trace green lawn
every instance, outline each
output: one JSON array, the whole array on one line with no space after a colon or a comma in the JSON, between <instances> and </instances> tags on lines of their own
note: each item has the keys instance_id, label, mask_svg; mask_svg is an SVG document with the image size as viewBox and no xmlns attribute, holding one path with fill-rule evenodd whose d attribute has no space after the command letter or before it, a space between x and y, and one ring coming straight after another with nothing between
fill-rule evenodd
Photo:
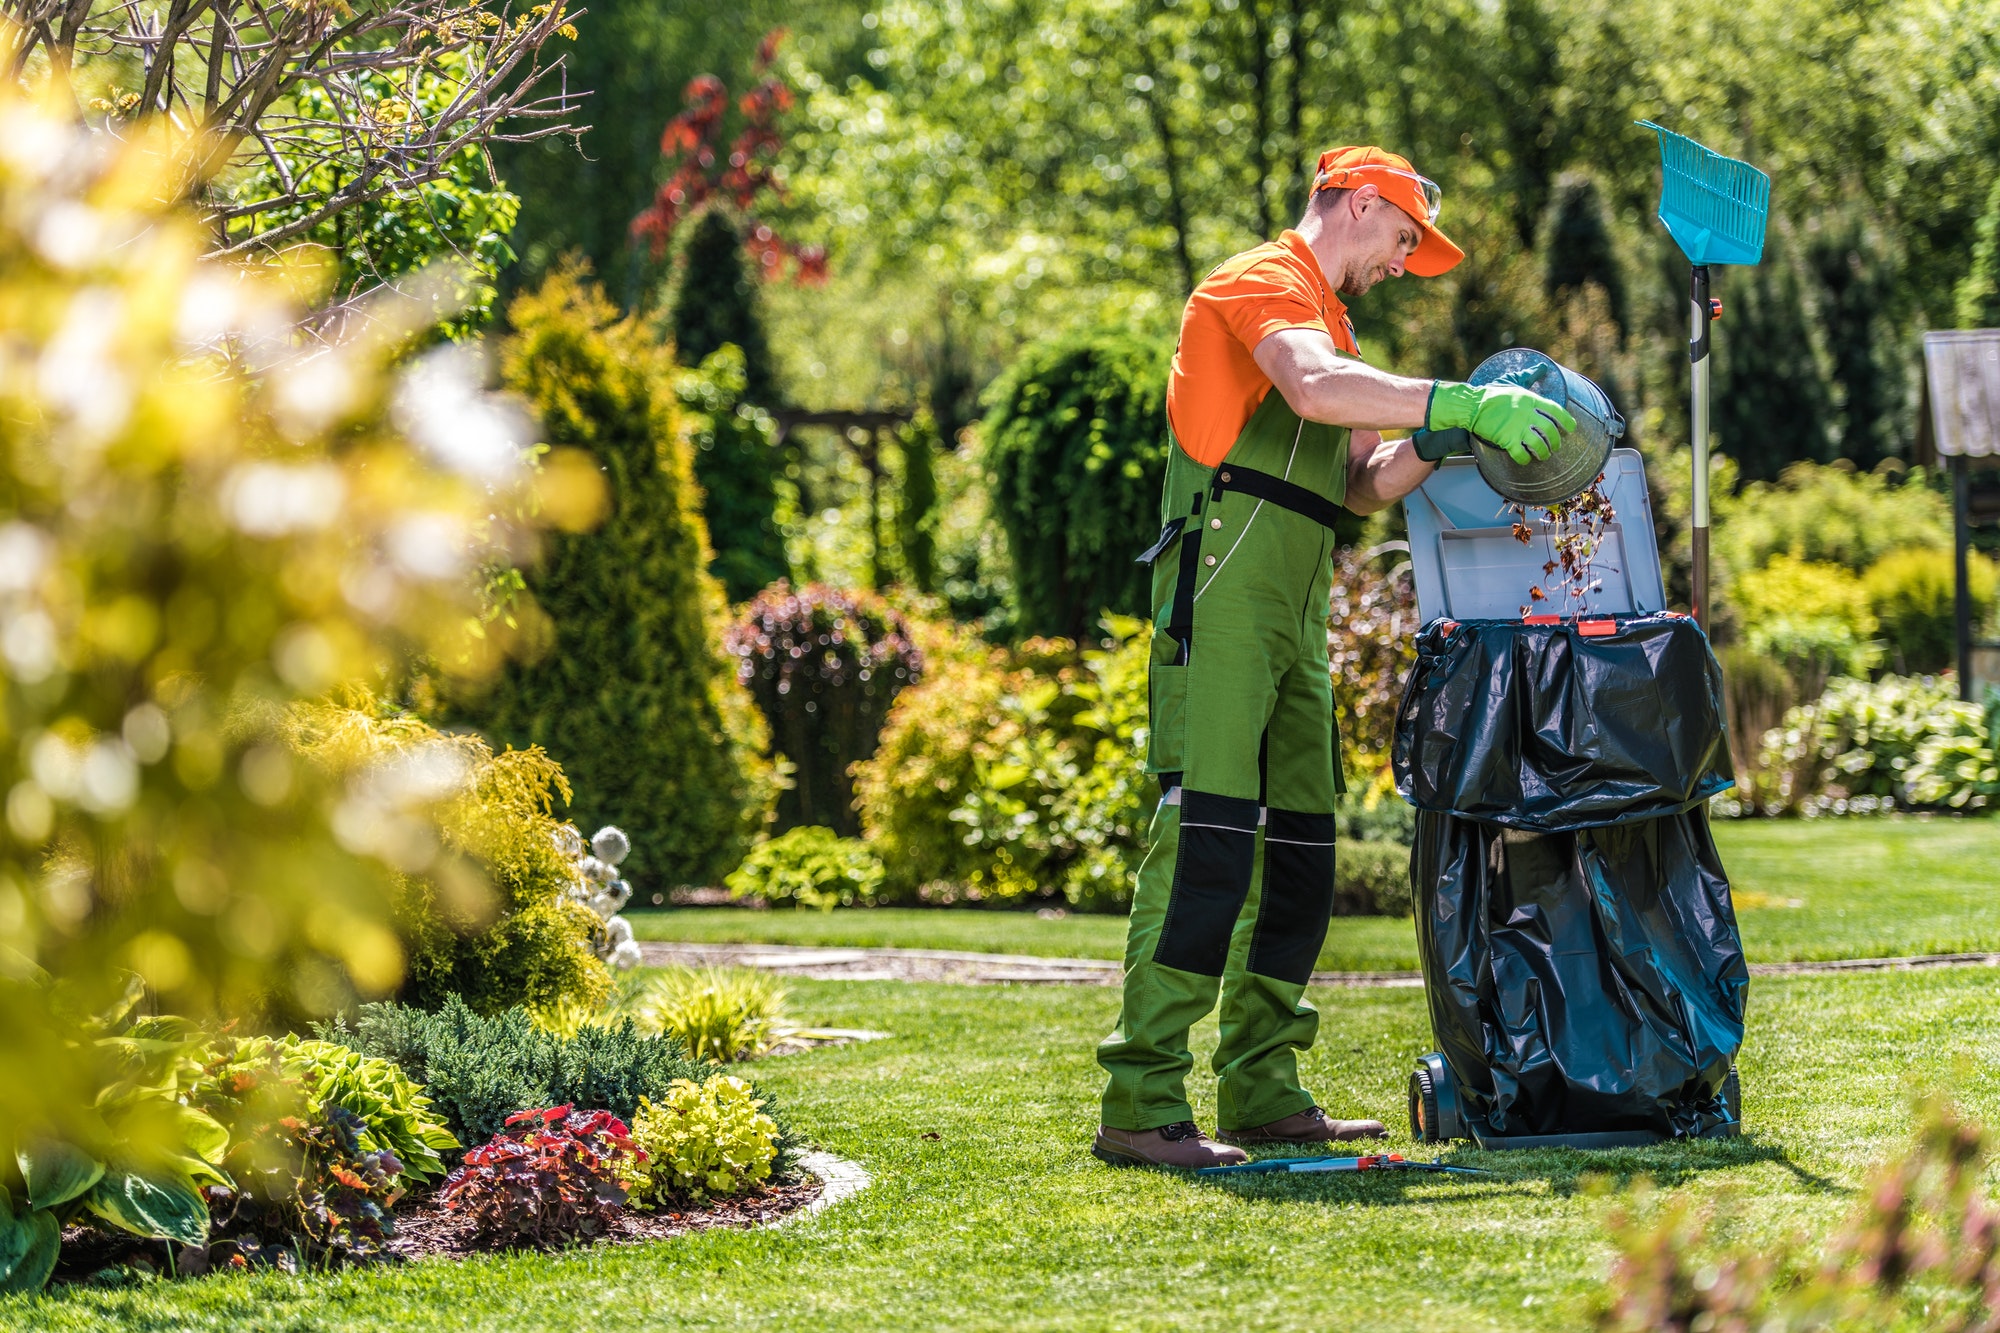
<instances>
[{"instance_id":1,"label":"green lawn","mask_svg":"<svg viewBox=\"0 0 2000 1333\"><path fill-rule=\"evenodd\" d=\"M873 1171L875 1186L817 1219L776 1233L710 1233L651 1245L294 1279L272 1273L0 1301L0 1328L56 1333L114 1330L618 1330L747 1327L787 1330L960 1329L1579 1329L1600 1295L1609 1252L1601 1227L1608 1201L1582 1190L1585 1173L1646 1174L1706 1200L1728 1195L1744 1212L1734 1234L1756 1245L1801 1231L1823 1236L1849 1206L1869 1164L1901 1146L1911 1088L1948 1085L1976 1115L2000 1123L2000 1006L1992 973L1971 968L1931 973L1797 978L1755 984L1749 1040L1741 1062L1749 1136L1740 1141L1600 1154L1459 1155L1502 1172L1498 1181L1343 1176L1218 1183L1104 1168L1086 1155L1099 1083L1090 1048L1112 1021L1115 995L1097 988L792 983L793 1009L808 1022L889 1029L893 1039L769 1061L754 1072L816 1141ZM1322 1037L1305 1062L1309 1084L1336 1114L1373 1114L1401 1129L1405 1071L1428 1042L1421 994L1414 991L1321 991ZM1210 1025L1197 1034L1198 1068L1215 1038ZM1202 1115L1210 1116L1206 1077L1195 1082Z\"/></svg>"},{"instance_id":2,"label":"green lawn","mask_svg":"<svg viewBox=\"0 0 2000 1333\"><path fill-rule=\"evenodd\" d=\"M1746 950L1753 962L1774 962L2000 949L2000 820L1884 819L1719 822L1714 830L1735 890ZM954 909L880 909L831 912L725 909L631 912L636 933L641 939L920 948L1113 959L1121 956L1125 923L1118 917L1079 915L1044 920L1031 912ZM1325 971L1413 970L1418 966L1411 927L1407 920L1352 918L1337 920L1318 964Z\"/></svg>"}]
</instances>

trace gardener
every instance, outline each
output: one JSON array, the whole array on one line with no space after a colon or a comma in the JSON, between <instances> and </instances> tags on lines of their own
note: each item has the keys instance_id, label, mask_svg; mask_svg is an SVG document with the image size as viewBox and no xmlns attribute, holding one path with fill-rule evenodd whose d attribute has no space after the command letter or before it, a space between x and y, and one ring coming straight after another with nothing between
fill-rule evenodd
<instances>
[{"instance_id":1,"label":"gardener","mask_svg":"<svg viewBox=\"0 0 2000 1333\"><path fill-rule=\"evenodd\" d=\"M1383 1135L1380 1121L1329 1119L1299 1082L1296 1054L1312 1045L1319 1017L1303 993L1328 927L1334 887L1335 796L1340 790L1325 631L1336 506L1367 515L1411 492L1473 431L1524 463L1546 457L1576 421L1560 407L1510 382L1481 386L1397 377L1363 365L1342 298L1361 295L1387 276L1444 274L1464 256L1437 227L1440 192L1402 157L1368 146L1322 154L1307 211L1295 230L1226 261L1198 286L1186 308L1166 398L1172 439L1162 502L1163 537L1142 559L1154 567L1148 768L1163 788L1131 911L1120 1022L1098 1051L1109 1077L1094 1152L1105 1161L1192 1168L1244 1160L1244 1152L1212 1142L1196 1127L1185 1090L1189 1028L1221 1000L1217 1101L1220 1139L1237 1144L1310 1144ZM1378 431L1414 429L1413 438L1385 442Z\"/></svg>"}]
</instances>

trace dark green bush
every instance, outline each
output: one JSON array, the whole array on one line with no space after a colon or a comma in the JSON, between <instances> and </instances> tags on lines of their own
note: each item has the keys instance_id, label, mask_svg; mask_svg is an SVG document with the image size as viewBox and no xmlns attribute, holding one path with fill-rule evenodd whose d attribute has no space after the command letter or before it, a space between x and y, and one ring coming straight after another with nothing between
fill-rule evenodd
<instances>
[{"instance_id":1,"label":"dark green bush","mask_svg":"<svg viewBox=\"0 0 2000 1333\"><path fill-rule=\"evenodd\" d=\"M795 765L793 786L780 796L780 826L822 825L850 835L858 831L849 767L872 756L895 695L920 675L924 663L901 616L873 594L812 585L796 591L782 583L755 597L725 636L725 649L737 659L737 674L767 718L775 749Z\"/></svg>"},{"instance_id":2,"label":"dark green bush","mask_svg":"<svg viewBox=\"0 0 2000 1333\"><path fill-rule=\"evenodd\" d=\"M351 1030L342 1024L320 1029L318 1034L367 1054L389 1059L424 1088L436 1110L463 1145L484 1143L501 1129L508 1115L530 1108L566 1105L606 1111L628 1120L636 1113L641 1096L659 1100L675 1078L703 1081L717 1067L686 1058L685 1048L671 1038L642 1036L628 1020L614 1027L584 1026L568 1038L539 1029L524 1010L516 1008L495 1017L481 1017L454 996L435 1013L389 1002L361 1006Z\"/></svg>"},{"instance_id":3,"label":"dark green bush","mask_svg":"<svg viewBox=\"0 0 2000 1333\"><path fill-rule=\"evenodd\" d=\"M1368 841L1342 842L1336 847L1334 913L1338 916L1410 916L1413 897L1410 876L1410 847L1393 843Z\"/></svg>"},{"instance_id":4,"label":"dark green bush","mask_svg":"<svg viewBox=\"0 0 2000 1333\"><path fill-rule=\"evenodd\" d=\"M656 885L713 883L737 863L766 819L774 789L758 720L718 644L726 611L720 589L706 571L706 543L670 354L632 320L622 320L594 283L567 269L509 307L515 332L503 346L503 378L539 415L546 442L587 451L604 473L610 512L591 532L551 534L525 583L550 628L539 661L507 664L483 695L450 699L449 716L517 748L541 745L564 766L577 809L629 832L637 876Z\"/></svg>"},{"instance_id":5,"label":"dark green bush","mask_svg":"<svg viewBox=\"0 0 2000 1333\"><path fill-rule=\"evenodd\" d=\"M732 602L745 600L763 588L790 575L782 536L775 518L776 498L775 479L784 466L769 415L746 399L744 355L728 343L679 376L675 384L681 405L686 408L695 477L704 494L703 509L714 552L709 567Z\"/></svg>"},{"instance_id":6,"label":"dark green bush","mask_svg":"<svg viewBox=\"0 0 2000 1333\"><path fill-rule=\"evenodd\" d=\"M1149 571L1133 560L1159 533L1159 497L1169 442L1164 403L1170 350L1162 344L1124 332L1105 331L1066 337L1030 346L988 391L984 457L994 514L1005 529L1013 568L1021 634L1086 638L1105 611L1132 616L1149 616Z\"/></svg>"}]
</instances>

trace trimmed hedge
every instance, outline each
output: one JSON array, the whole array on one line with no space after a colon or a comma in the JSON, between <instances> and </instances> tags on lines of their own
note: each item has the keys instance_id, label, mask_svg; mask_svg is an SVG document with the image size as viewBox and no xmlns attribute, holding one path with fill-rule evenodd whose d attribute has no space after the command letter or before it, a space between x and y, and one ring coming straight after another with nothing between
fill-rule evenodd
<instances>
[{"instance_id":1,"label":"trimmed hedge","mask_svg":"<svg viewBox=\"0 0 2000 1333\"><path fill-rule=\"evenodd\" d=\"M1159 498L1169 443L1165 398L1170 349L1161 343L1122 332L1099 331L1031 345L988 391L984 458L993 510L1006 531L1018 602L1019 633L1086 639L1103 613L1149 616L1149 571L1134 560L1159 534Z\"/></svg>"}]
</instances>

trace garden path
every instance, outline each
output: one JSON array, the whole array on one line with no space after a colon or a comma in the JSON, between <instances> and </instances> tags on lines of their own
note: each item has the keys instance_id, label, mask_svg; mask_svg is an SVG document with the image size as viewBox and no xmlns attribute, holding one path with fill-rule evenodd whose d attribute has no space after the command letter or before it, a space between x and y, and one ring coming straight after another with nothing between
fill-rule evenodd
<instances>
[{"instance_id":1,"label":"garden path","mask_svg":"<svg viewBox=\"0 0 2000 1333\"><path fill-rule=\"evenodd\" d=\"M647 941L639 946L646 966L741 966L806 978L860 981L896 980L978 984L1056 984L1111 985L1120 982L1122 967L1117 961L899 948L836 948L765 944L723 944ZM2000 952L1962 952L1879 958L1750 964L1751 974L1764 976L1890 971L1954 967L2000 967ZM1417 987L1422 984L1421 974L1413 971L1355 972L1318 971L1311 977L1314 985L1377 988Z\"/></svg>"}]
</instances>

